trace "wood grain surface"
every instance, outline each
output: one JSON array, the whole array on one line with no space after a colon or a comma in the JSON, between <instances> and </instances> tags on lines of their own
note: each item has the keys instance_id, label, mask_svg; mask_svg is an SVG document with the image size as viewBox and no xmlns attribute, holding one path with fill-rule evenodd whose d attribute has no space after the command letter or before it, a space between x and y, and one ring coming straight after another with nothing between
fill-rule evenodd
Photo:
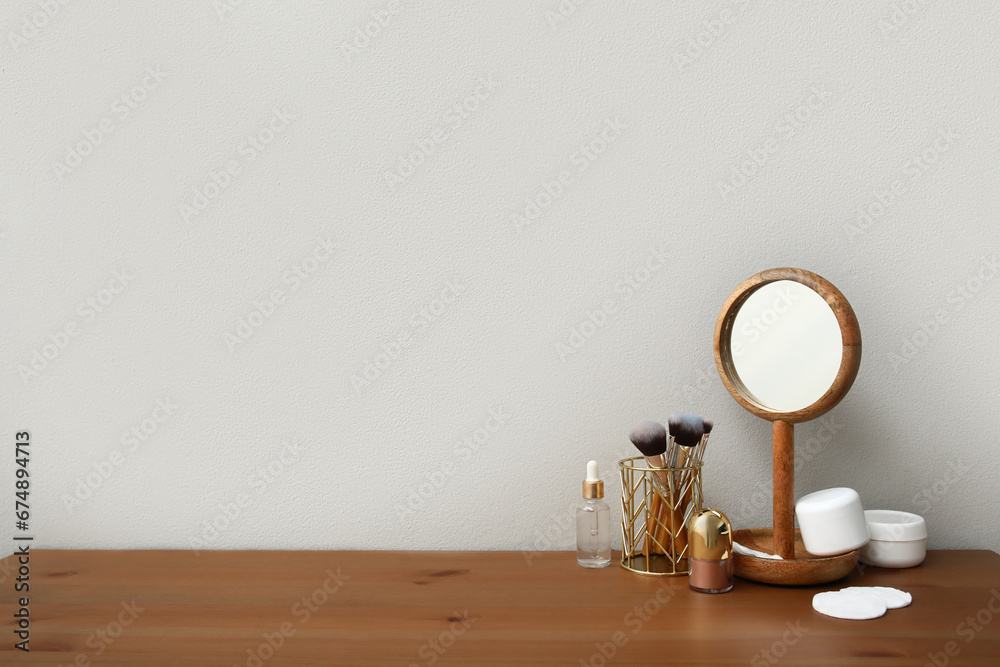
<instances>
[{"instance_id":1,"label":"wood grain surface","mask_svg":"<svg viewBox=\"0 0 1000 667\"><path fill-rule=\"evenodd\" d=\"M794 425L776 419L773 423L773 453L772 457L773 469L772 479L773 487L773 534L775 553L787 561L795 557L794 546L795 496L794 487Z\"/></svg>"},{"instance_id":2,"label":"wood grain surface","mask_svg":"<svg viewBox=\"0 0 1000 667\"><path fill-rule=\"evenodd\" d=\"M793 530L793 553L781 560L773 560L734 554L734 570L737 576L756 582L785 585L818 585L840 581L858 566L860 552L856 550L836 556L820 557L810 554L806 549L799 530ZM733 535L734 541L748 548L767 553L779 553L774 547L774 531L770 528L737 529Z\"/></svg>"},{"instance_id":3,"label":"wood grain surface","mask_svg":"<svg viewBox=\"0 0 1000 667\"><path fill-rule=\"evenodd\" d=\"M922 567L904 570L868 568L832 585L804 588L771 587L739 580L731 593L712 596L689 591L686 578L643 577L614 566L596 571L579 568L570 552L439 552L91 551L39 550L31 556L31 653L14 650L13 556L0 563L0 612L3 618L0 665L214 665L770 665L925 665L935 656L939 665L1000 665L1000 555L990 551L931 551ZM872 621L845 621L819 615L810 608L813 593L852 585L887 585L911 592L914 604ZM264 635L281 646L270 651Z\"/></svg>"}]
</instances>

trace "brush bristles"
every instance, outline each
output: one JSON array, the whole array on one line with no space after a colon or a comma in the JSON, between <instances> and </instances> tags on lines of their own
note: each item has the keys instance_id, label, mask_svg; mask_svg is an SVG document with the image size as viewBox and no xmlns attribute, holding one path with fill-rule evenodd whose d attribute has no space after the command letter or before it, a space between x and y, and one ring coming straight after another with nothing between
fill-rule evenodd
<instances>
[{"instance_id":1,"label":"brush bristles","mask_svg":"<svg viewBox=\"0 0 1000 667\"><path fill-rule=\"evenodd\" d=\"M701 417L690 414L674 414L669 417L668 422L670 435L674 438L678 445L685 447L694 447L700 442L702 435L706 432L705 423Z\"/></svg>"},{"instance_id":2,"label":"brush bristles","mask_svg":"<svg viewBox=\"0 0 1000 667\"><path fill-rule=\"evenodd\" d=\"M653 457L661 455L665 453L667 445L667 432L663 425L652 421L645 421L631 431L629 436L630 440L645 457Z\"/></svg>"}]
</instances>

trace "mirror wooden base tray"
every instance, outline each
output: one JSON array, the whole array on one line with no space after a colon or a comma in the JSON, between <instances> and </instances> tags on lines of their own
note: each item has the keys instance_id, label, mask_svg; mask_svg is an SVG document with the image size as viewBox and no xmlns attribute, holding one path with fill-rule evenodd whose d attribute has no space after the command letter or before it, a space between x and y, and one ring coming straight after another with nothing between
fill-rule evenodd
<instances>
[{"instance_id":1,"label":"mirror wooden base tray","mask_svg":"<svg viewBox=\"0 0 1000 667\"><path fill-rule=\"evenodd\" d=\"M761 583L781 585L816 585L836 581L846 576L857 566L860 551L855 550L846 554L829 557L814 556L806 551L799 531L795 529L795 560L773 560L734 554L734 573L742 578ZM734 531L734 540L746 547L767 553L773 553L773 528L753 528Z\"/></svg>"}]
</instances>

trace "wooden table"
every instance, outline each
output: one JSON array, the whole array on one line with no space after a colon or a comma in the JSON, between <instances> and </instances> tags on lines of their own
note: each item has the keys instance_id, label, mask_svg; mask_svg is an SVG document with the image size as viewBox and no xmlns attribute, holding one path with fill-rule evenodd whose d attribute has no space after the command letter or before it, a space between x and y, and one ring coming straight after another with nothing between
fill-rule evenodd
<instances>
[{"instance_id":1,"label":"wooden table","mask_svg":"<svg viewBox=\"0 0 1000 667\"><path fill-rule=\"evenodd\" d=\"M867 569L831 586L808 588L769 587L739 580L731 593L712 596L689 591L686 578L649 578L629 573L615 564L599 571L579 568L571 552L346 552L100 551L32 550L30 562L30 654L15 650L15 556L0 562L0 613L3 619L0 664L173 666L380 665L722 665L1000 665L1000 555L990 551L934 551L921 567L905 570ZM819 615L810 608L813 593L851 585L888 585L912 592L913 604L874 621L845 621Z\"/></svg>"}]
</instances>

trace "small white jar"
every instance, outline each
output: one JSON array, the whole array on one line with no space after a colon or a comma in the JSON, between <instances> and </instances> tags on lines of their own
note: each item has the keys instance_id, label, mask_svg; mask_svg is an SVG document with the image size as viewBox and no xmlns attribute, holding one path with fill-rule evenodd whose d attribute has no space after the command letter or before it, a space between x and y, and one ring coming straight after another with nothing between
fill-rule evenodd
<instances>
[{"instance_id":1,"label":"small white jar","mask_svg":"<svg viewBox=\"0 0 1000 667\"><path fill-rule=\"evenodd\" d=\"M805 496L796 503L796 514L805 548L810 553L816 556L832 556L848 553L861 547L870 541L864 511L859 494L854 490L843 486L815 492Z\"/></svg>"},{"instance_id":2,"label":"small white jar","mask_svg":"<svg viewBox=\"0 0 1000 667\"><path fill-rule=\"evenodd\" d=\"M921 516L907 512L888 510L867 510L865 514L871 540L860 552L861 561L869 565L888 568L905 568L917 566L925 560L927 533L925 520Z\"/></svg>"}]
</instances>

